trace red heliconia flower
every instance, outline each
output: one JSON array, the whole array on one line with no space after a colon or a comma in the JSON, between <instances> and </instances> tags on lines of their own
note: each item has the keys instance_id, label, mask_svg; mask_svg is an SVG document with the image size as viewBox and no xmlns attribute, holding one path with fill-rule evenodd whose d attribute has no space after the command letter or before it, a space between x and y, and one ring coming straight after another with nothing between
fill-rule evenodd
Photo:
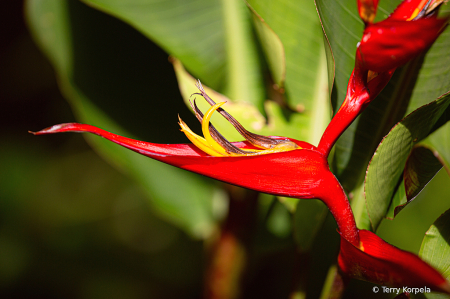
<instances>
[{"instance_id":1,"label":"red heliconia flower","mask_svg":"<svg viewBox=\"0 0 450 299\"><path fill-rule=\"evenodd\" d=\"M38 135L65 132L89 132L103 137L113 142L156 160L228 183L265 193L296 198L310 199L314 198L322 200L330 210L336 220L341 238L339 261L340 270L346 277L366 280L371 282L395 286L422 287L429 287L433 290L450 293L450 285L440 273L416 256L388 244L371 232L358 229L346 195L340 184L329 168L327 160L330 150L340 135L379 93L389 81L396 68L418 55L422 51L431 45L445 26L447 19L437 19L434 14L443 0L405 0L389 18L373 25L378 0L358 0L358 11L367 27L357 49L355 67L349 81L346 98L324 133L318 147L304 142L284 137L258 135L247 131L230 115L220 107L223 103L216 104L205 92L200 83L198 84L201 94L212 107L203 115L195 103L191 104L196 116L201 123L204 137L197 135L180 119L181 129L193 144L158 144L134 140L111 133L90 125L71 123L56 125L33 134ZM229 142L210 123L210 119L215 110L225 117L247 141L241 142Z\"/></svg>"},{"instance_id":2,"label":"red heliconia flower","mask_svg":"<svg viewBox=\"0 0 450 299\"><path fill-rule=\"evenodd\" d=\"M136 140L114 134L91 125L74 123L59 124L34 133L36 135L66 132L88 132L98 135L129 149L151 158L177 167L231 184L265 193L282 196L307 199L321 199L328 207L335 218L340 232L356 247L359 243L356 225L349 203L341 186L329 168L326 156L319 152L316 147L308 143L284 137L273 136L269 137L255 134L248 131L239 124L240 123L219 106L224 103L216 104L205 92L203 88L199 82L198 87L203 97L207 100L211 107L204 115L197 107L196 103L191 104L194 111L202 126L204 138L193 133L181 119L179 123L183 131L193 144L158 144ZM209 122L212 115L215 111L221 113L241 134L247 140L244 142L229 142Z\"/></svg>"},{"instance_id":3,"label":"red heliconia flower","mask_svg":"<svg viewBox=\"0 0 450 299\"><path fill-rule=\"evenodd\" d=\"M386 20L373 24L371 23L375 17L378 0L358 0L358 11L366 26L363 36L357 47L354 71L349 80L346 97L341 107L324 133L318 147L321 152L327 155L340 135L351 123L384 88L391 78L395 70L417 56L433 43L448 23L448 18L436 18L437 11L444 0L404 0Z\"/></svg>"},{"instance_id":4,"label":"red heliconia flower","mask_svg":"<svg viewBox=\"0 0 450 299\"><path fill-rule=\"evenodd\" d=\"M228 183L266 193L283 196L307 199L320 199L327 205L335 219L342 239L339 263L342 273L348 277L368 280L374 282L387 284L401 282L409 286L425 283L436 290L445 291L444 279L438 272L414 255L400 250L382 241L372 233L358 230L348 199L342 187L329 168L326 155L314 146L308 143L284 137L266 137L249 132L244 128L230 115L220 107L223 103L216 104L205 92L199 82L200 93L212 107L204 114L198 109L196 103L191 104L197 117L202 124L204 138L193 133L180 118L180 127L193 144L158 144L140 141L120 136L90 125L74 123L59 124L33 134L39 135L66 132L87 132L95 134L148 157L174 166ZM216 111L220 112L241 134L247 141L229 143L209 122L212 114ZM385 273L387 269L405 265L400 260L407 256L406 262L414 261L415 269L425 269L434 275L422 281L421 276L410 278L402 268Z\"/></svg>"},{"instance_id":5,"label":"red heliconia flower","mask_svg":"<svg viewBox=\"0 0 450 299\"><path fill-rule=\"evenodd\" d=\"M378 284L386 285L394 287L421 288L429 287L431 291L441 292L450 294L450 284L440 273L417 256L413 254L399 249L387 243L370 231L364 230L359 230L360 245L359 249L353 245L341 236L340 253L338 259L338 263L341 271L349 277L367 281Z\"/></svg>"}]
</instances>

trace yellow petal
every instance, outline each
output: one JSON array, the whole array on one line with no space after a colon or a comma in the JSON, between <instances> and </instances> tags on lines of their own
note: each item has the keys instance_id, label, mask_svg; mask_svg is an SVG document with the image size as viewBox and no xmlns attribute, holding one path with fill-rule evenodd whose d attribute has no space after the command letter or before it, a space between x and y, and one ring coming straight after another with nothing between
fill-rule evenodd
<instances>
[{"instance_id":1,"label":"yellow petal","mask_svg":"<svg viewBox=\"0 0 450 299\"><path fill-rule=\"evenodd\" d=\"M179 116L179 124L181 128L181 130L192 143L198 148L204 152L212 156L219 156L217 157L224 156L224 155L212 149L204 138L194 133L187 125L184 121L183 122Z\"/></svg>"},{"instance_id":2,"label":"yellow petal","mask_svg":"<svg viewBox=\"0 0 450 299\"><path fill-rule=\"evenodd\" d=\"M226 152L224 148L212 138L212 137L209 130L209 124L213 113L221 106L226 102L222 102L214 105L209 108L205 114L202 120L202 131L205 138L211 148L225 156L230 156L231 154Z\"/></svg>"}]
</instances>

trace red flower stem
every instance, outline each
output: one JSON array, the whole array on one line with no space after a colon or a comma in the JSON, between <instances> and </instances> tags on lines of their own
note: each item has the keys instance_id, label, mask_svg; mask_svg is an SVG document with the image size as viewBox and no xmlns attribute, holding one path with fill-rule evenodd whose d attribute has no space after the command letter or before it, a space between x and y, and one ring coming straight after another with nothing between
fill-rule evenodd
<instances>
[{"instance_id":1,"label":"red flower stem","mask_svg":"<svg viewBox=\"0 0 450 299\"><path fill-rule=\"evenodd\" d=\"M371 97L366 87L368 71L361 68L357 63L355 68L350 77L346 97L344 101L336 114L332 119L325 131L318 146L318 150L327 157L329 154L333 146L337 140L356 118L367 106L370 103Z\"/></svg>"},{"instance_id":2,"label":"red flower stem","mask_svg":"<svg viewBox=\"0 0 450 299\"><path fill-rule=\"evenodd\" d=\"M326 129L318 145L318 149L323 155L328 156L333 146L337 140L359 114L363 109L358 101L350 101L347 97L339 110L333 118Z\"/></svg>"},{"instance_id":3,"label":"red flower stem","mask_svg":"<svg viewBox=\"0 0 450 299\"><path fill-rule=\"evenodd\" d=\"M317 197L325 203L336 221L340 233L346 240L358 248L360 247L359 231L356 225L355 219L348 199L341 185L334 175L329 170L323 174L321 183L316 191Z\"/></svg>"}]
</instances>

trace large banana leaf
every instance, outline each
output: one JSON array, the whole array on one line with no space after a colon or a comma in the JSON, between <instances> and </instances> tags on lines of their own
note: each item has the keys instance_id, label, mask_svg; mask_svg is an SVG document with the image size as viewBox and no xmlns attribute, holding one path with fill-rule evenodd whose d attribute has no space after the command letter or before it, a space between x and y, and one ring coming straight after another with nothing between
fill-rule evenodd
<instances>
[{"instance_id":1,"label":"large banana leaf","mask_svg":"<svg viewBox=\"0 0 450 299\"><path fill-rule=\"evenodd\" d=\"M62 92L69 101L74 111L78 121L92 124L122 135L130 136L125 127L131 128L135 133L155 141L168 142L177 141L180 137L166 136L166 131L157 129L168 124L167 118L161 113L164 109L176 107L182 109L184 105L177 105L177 94L170 91L155 91L149 88L145 81L157 80L152 74L157 73L163 77L164 73L152 68L153 60L147 58L151 49L151 43L130 27L87 6L78 1L30 0L27 4L27 17L35 39L55 67ZM100 154L136 179L147 193L153 207L166 218L194 236L205 237L210 233L215 225L212 204L215 192L213 187L201 177L162 164L117 146L100 138L89 136L88 141ZM173 130L183 137L176 127L176 110L169 121L174 123ZM127 117L136 120L134 125L124 121Z\"/></svg>"},{"instance_id":2,"label":"large banana leaf","mask_svg":"<svg viewBox=\"0 0 450 299\"><path fill-rule=\"evenodd\" d=\"M186 1L178 0L163 1L143 0L124 1L120 0L84 0L84 2L98 9L114 16L133 26L140 32L154 41L168 53L180 60L192 74L216 90L220 88L232 99L248 102L260 106L264 98L264 91L262 86L261 73L257 52L251 30L250 14L242 0L229 0L225 1L191 0Z\"/></svg>"},{"instance_id":3,"label":"large banana leaf","mask_svg":"<svg viewBox=\"0 0 450 299\"><path fill-rule=\"evenodd\" d=\"M225 77L226 57L225 30L220 0L191 0L187 1L181 0L158 1L150 0L133 0L129 1L111 0L87 0L83 2L114 16L124 21L155 42L170 54L179 58L194 75L216 88L220 85L220 81Z\"/></svg>"}]
</instances>

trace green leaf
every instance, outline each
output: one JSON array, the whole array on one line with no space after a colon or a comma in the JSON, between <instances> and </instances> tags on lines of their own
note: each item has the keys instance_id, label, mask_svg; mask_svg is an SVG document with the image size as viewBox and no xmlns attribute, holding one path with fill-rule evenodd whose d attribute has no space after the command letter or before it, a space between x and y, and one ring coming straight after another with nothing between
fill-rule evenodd
<instances>
[{"instance_id":1,"label":"green leaf","mask_svg":"<svg viewBox=\"0 0 450 299\"><path fill-rule=\"evenodd\" d=\"M280 52L281 48L275 35L279 37L283 45L285 61L285 81L284 87L286 100L289 106L301 113L295 113L289 116L290 127L296 127L308 133L302 135L302 140L315 144L319 142L321 136L330 119L330 110L328 87L328 73L321 29L313 3L307 0L297 1L290 0L274 1L263 0L265 1L247 1L258 15L256 22L257 32L262 31L259 35L260 41L265 53L272 53L266 57L275 83L283 72L284 66L275 66L275 63L282 63L283 58ZM304 118L296 124L293 119ZM278 50L276 52L271 52L273 48Z\"/></svg>"},{"instance_id":2,"label":"green leaf","mask_svg":"<svg viewBox=\"0 0 450 299\"><path fill-rule=\"evenodd\" d=\"M255 104L259 110L263 99L261 72L249 25L250 15L243 2L236 0L218 1L194 0L182 2L173 0L169 1L135 0L126 2L117 0L85 0L85 2L119 18L130 24L154 40L168 52L178 58L195 77L201 79L206 85L211 86L216 90L222 90L231 100ZM289 119L290 127L302 123L302 130L308 132L303 140L317 143L329 119L328 103L327 90L327 74L319 23L312 2L306 1L300 4L288 0L275 4L270 4L276 11L271 11L269 6L260 2L256 3L268 17L279 32L286 51L286 86L289 102L301 110L304 120L298 123L298 116L293 116L294 121ZM265 39L262 43L276 49L280 55L280 43L273 44L276 35L272 34L270 42ZM214 78L222 79L226 76L223 88L219 89L220 85ZM226 68L223 75L216 73L222 68ZM295 38L301 34L302 38ZM283 64L278 68L284 68Z\"/></svg>"},{"instance_id":3,"label":"green leaf","mask_svg":"<svg viewBox=\"0 0 450 299\"><path fill-rule=\"evenodd\" d=\"M267 24L261 16L248 4L249 7L252 14L253 23L255 28L270 70L274 81L277 85L276 89L283 88L286 75L286 60L284 47L282 42L278 36Z\"/></svg>"},{"instance_id":4,"label":"green leaf","mask_svg":"<svg viewBox=\"0 0 450 299\"><path fill-rule=\"evenodd\" d=\"M365 183L366 200L368 212L373 228L376 229L381 221L385 216L397 185L413 146L423 139L428 135L444 113L450 103L450 95L447 95L429 104L424 106L407 116L404 120L397 124L387 136L383 140L378 147L372 159L368 168Z\"/></svg>"},{"instance_id":5,"label":"green leaf","mask_svg":"<svg viewBox=\"0 0 450 299\"><path fill-rule=\"evenodd\" d=\"M341 105L345 97L347 84L354 66L354 60L356 49L356 44L360 41L362 34L364 25L360 19L358 14L356 2L352 0L334 1L316 0L317 9L327 38L331 47L335 62L335 81L333 93L334 99L333 105L335 109Z\"/></svg>"},{"instance_id":6,"label":"green leaf","mask_svg":"<svg viewBox=\"0 0 450 299\"><path fill-rule=\"evenodd\" d=\"M438 218L426 233L421 245L419 256L440 271L444 277L448 280L450 279L450 258L449 260L450 252L450 210L448 210ZM427 293L424 297L432 299L438 299L450 298L450 296L441 294Z\"/></svg>"},{"instance_id":7,"label":"green leaf","mask_svg":"<svg viewBox=\"0 0 450 299\"><path fill-rule=\"evenodd\" d=\"M261 68L256 45L251 26L250 14L243 0L222 0L221 2L225 25L226 39L227 67L228 68L226 84L225 94L235 101L251 103L262 109L262 105L264 98L264 91Z\"/></svg>"},{"instance_id":8,"label":"green leaf","mask_svg":"<svg viewBox=\"0 0 450 299\"><path fill-rule=\"evenodd\" d=\"M400 184L392 198L388 211L386 213L385 218L392 220L393 220L398 213L408 202L405 189L403 177L402 176L399 180Z\"/></svg>"},{"instance_id":9,"label":"green leaf","mask_svg":"<svg viewBox=\"0 0 450 299\"><path fill-rule=\"evenodd\" d=\"M239 0L190 0L186 1L180 0L159 1L155 0L134 0L130 1L118 0L82 0L88 4L120 19L133 26L140 32L154 41L168 53L178 58L195 76L216 89L220 89L232 99L260 105L264 99L264 91L262 83L262 77L256 48L253 38L249 16L245 3Z\"/></svg>"},{"instance_id":10,"label":"green leaf","mask_svg":"<svg viewBox=\"0 0 450 299\"><path fill-rule=\"evenodd\" d=\"M304 252L309 250L312 244L317 233L325 220L327 213L327 209L325 205L319 200L304 199L299 200L295 211L293 220L294 224L293 230L294 238L298 247L298 249Z\"/></svg>"},{"instance_id":11,"label":"green leaf","mask_svg":"<svg viewBox=\"0 0 450 299\"><path fill-rule=\"evenodd\" d=\"M361 229L371 230L371 225L366 205L364 188L364 184L361 184L360 186L349 193L350 203L351 201L351 206L355 219L358 228Z\"/></svg>"},{"instance_id":12,"label":"green leaf","mask_svg":"<svg viewBox=\"0 0 450 299\"><path fill-rule=\"evenodd\" d=\"M272 75L276 82L284 66L275 67L271 61L283 62L280 56L278 40L272 33L267 33L269 26L279 38L284 46L286 66L285 65L286 73L285 88L289 104L302 110L311 110L316 100L318 90L326 92L327 84L326 79L327 73L326 68L321 67L325 59L321 29L314 5L311 1L304 0L300 1L287 0L275 1L256 1L250 0L249 3L258 15L257 29L263 26L260 22L264 19L265 33L259 35L265 53L269 52L271 48L277 49L277 52L271 54L268 60L271 67ZM325 85L322 81L318 80L319 76L325 76Z\"/></svg>"},{"instance_id":13,"label":"green leaf","mask_svg":"<svg viewBox=\"0 0 450 299\"><path fill-rule=\"evenodd\" d=\"M136 131L142 133L143 123L147 137L163 140L177 139L172 137L164 137L167 133L161 129L167 121L162 109L156 109L158 101L140 100L154 96L167 98L164 104L170 107L184 107L173 103L171 91L154 92L145 82L156 79L151 77L151 70L141 68L153 62L147 61L149 42L133 29L114 19L88 7L78 1L28 0L26 8L29 24L36 39L55 67L62 92L72 106L77 118L81 122L89 123L119 134L131 137L122 124L129 126L130 115L134 116ZM99 154L134 178L147 193L149 201L158 213L195 237L207 237L216 224L213 213L213 200L223 200L223 196L202 177L162 164L94 136L85 136ZM174 132L178 132L175 112L173 116ZM154 120L161 125L156 129L150 125Z\"/></svg>"},{"instance_id":14,"label":"green leaf","mask_svg":"<svg viewBox=\"0 0 450 299\"><path fill-rule=\"evenodd\" d=\"M426 53L417 78L406 113L409 113L450 91L450 31L448 27L438 38L432 46ZM447 15L450 13L450 5L441 5L440 13Z\"/></svg>"},{"instance_id":15,"label":"green leaf","mask_svg":"<svg viewBox=\"0 0 450 299\"><path fill-rule=\"evenodd\" d=\"M450 176L450 122L447 122L432 134L422 141L421 144L426 147L433 151L434 156L439 160L446 170ZM450 114L450 110L449 108L446 110L447 116L443 115L442 119L450 119L449 112Z\"/></svg>"},{"instance_id":16,"label":"green leaf","mask_svg":"<svg viewBox=\"0 0 450 299\"><path fill-rule=\"evenodd\" d=\"M442 166L446 169L448 174L450 175L450 142L449 138L450 134L450 122L447 123L434 132L414 147L407 162L403 176L400 180L401 182L393 198L386 216L389 219L393 219L401 210L408 203L424 188ZM405 176L407 168L413 168L409 179L418 182L411 191L416 191L411 194L406 194L405 183L406 179ZM444 114L440 119L449 119ZM447 108L446 113L448 113L449 108Z\"/></svg>"},{"instance_id":17,"label":"green leaf","mask_svg":"<svg viewBox=\"0 0 450 299\"><path fill-rule=\"evenodd\" d=\"M401 194L395 195L390 206L387 217L393 218L410 202L414 199L437 173L442 167L442 165L431 150L419 145L412 148L411 152L406 162L401 181L401 185L397 192ZM393 216L389 214L393 212Z\"/></svg>"},{"instance_id":18,"label":"green leaf","mask_svg":"<svg viewBox=\"0 0 450 299\"><path fill-rule=\"evenodd\" d=\"M160 1L156 0L132 0L128 1L118 0L83 0L84 2L129 24L162 47L166 52L179 58L195 75L210 85L218 87L225 76L226 60L225 30L221 4L221 0L193 0L189 1L177 0Z\"/></svg>"}]
</instances>

